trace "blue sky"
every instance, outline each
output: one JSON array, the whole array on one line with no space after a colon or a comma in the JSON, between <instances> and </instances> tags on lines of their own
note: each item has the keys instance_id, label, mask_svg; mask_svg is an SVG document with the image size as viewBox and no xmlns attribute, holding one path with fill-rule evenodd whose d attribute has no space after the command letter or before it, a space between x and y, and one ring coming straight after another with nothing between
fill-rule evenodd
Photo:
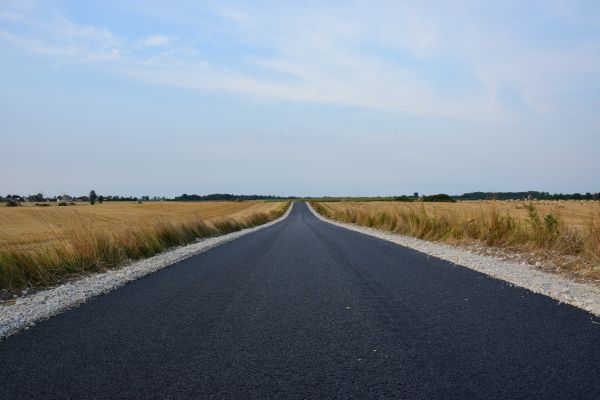
<instances>
[{"instance_id":1,"label":"blue sky","mask_svg":"<svg viewBox=\"0 0 600 400\"><path fill-rule=\"evenodd\" d=\"M541 190L553 192L600 191L600 3L572 1L291 2L153 1L58 1L0 0L0 159L0 193L83 194L93 188L102 194L165 195L215 192L314 195L379 195L440 192Z\"/></svg>"}]
</instances>

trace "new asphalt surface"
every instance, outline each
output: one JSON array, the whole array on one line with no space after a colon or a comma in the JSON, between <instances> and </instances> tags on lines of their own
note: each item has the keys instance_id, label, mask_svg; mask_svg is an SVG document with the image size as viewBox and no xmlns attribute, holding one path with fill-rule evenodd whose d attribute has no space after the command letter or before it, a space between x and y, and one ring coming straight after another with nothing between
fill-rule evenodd
<instances>
[{"instance_id":1,"label":"new asphalt surface","mask_svg":"<svg viewBox=\"0 0 600 400\"><path fill-rule=\"evenodd\" d=\"M516 399L600 399L600 323L591 314L459 266L375 238L336 227L316 219L304 204L296 204L286 221L218 247L129 284L0 342L0 399L226 398L237 399L293 398Z\"/></svg>"}]
</instances>

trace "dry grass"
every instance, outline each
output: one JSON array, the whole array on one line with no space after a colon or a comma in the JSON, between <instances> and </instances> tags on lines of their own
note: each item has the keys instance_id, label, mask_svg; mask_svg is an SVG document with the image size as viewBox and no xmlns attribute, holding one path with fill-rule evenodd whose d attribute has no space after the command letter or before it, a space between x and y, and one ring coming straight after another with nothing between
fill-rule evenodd
<instances>
[{"instance_id":1,"label":"dry grass","mask_svg":"<svg viewBox=\"0 0 600 400\"><path fill-rule=\"evenodd\" d=\"M170 202L128 203L114 202L94 205L81 205L66 207L0 207L0 288L13 289L29 286L46 286L57 282L70 274L100 271L122 265L125 261L151 256L170 247L191 242L198 238L233 232L244 228L262 224L283 214L288 203L280 202L222 202L184 203Z\"/></svg>"},{"instance_id":2,"label":"dry grass","mask_svg":"<svg viewBox=\"0 0 600 400\"><path fill-rule=\"evenodd\" d=\"M343 203L312 203L316 210L327 217L338 220L386 230L423 239L458 244L482 243L488 246L513 250L522 253L526 252L534 257L550 260L557 270L564 270L596 279L600 278L600 202L586 201L504 202L498 201L482 201L478 202L439 203L405 203L395 202Z\"/></svg>"}]
</instances>

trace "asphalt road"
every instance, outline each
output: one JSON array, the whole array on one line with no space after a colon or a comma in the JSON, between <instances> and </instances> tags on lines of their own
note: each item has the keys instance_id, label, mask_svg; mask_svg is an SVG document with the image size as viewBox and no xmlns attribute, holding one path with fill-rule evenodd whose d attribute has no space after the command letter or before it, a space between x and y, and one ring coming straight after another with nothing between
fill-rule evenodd
<instances>
[{"instance_id":1,"label":"asphalt road","mask_svg":"<svg viewBox=\"0 0 600 400\"><path fill-rule=\"evenodd\" d=\"M600 399L600 325L586 312L505 283L394 244L327 224L315 218L303 204L297 204L285 221L216 248L134 282L0 342L0 399L41 398L230 398L240 399L288 398L527 399Z\"/></svg>"}]
</instances>

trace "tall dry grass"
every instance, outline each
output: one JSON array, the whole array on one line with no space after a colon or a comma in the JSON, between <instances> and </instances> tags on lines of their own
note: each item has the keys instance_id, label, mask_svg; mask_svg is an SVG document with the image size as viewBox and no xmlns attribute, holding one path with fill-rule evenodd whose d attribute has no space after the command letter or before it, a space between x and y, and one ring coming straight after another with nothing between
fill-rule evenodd
<instances>
[{"instance_id":1,"label":"tall dry grass","mask_svg":"<svg viewBox=\"0 0 600 400\"><path fill-rule=\"evenodd\" d=\"M290 203L272 203L269 207L269 211L260 211L243 214L234 213L230 216L214 217L207 221L197 218L190 218L186 221L161 219L146 223L137 222L111 229L98 229L98 225L91 223L69 223L67 229L57 221L52 222L56 236L51 240L28 243L0 239L0 288L12 290L24 287L52 285L71 275L105 270L123 265L127 261L152 256L171 247L186 244L202 238L224 234L263 224L282 215ZM49 221L41 221L40 225L48 229Z\"/></svg>"},{"instance_id":2,"label":"tall dry grass","mask_svg":"<svg viewBox=\"0 0 600 400\"><path fill-rule=\"evenodd\" d=\"M525 215L512 213L506 208L500 208L496 202L490 202L479 207L461 207L460 203L451 206L447 205L442 207L426 206L422 203L402 204L387 202L363 204L357 203L327 203L311 202L312 207L322 215L335 220L367 226L428 240L459 244L477 242L496 247L506 248L522 252L532 252L548 256L568 256L577 258L569 263L572 271L600 279L600 209L591 212L582 221L564 220L558 207L549 212L540 213L535 203L525 204Z\"/></svg>"}]
</instances>

